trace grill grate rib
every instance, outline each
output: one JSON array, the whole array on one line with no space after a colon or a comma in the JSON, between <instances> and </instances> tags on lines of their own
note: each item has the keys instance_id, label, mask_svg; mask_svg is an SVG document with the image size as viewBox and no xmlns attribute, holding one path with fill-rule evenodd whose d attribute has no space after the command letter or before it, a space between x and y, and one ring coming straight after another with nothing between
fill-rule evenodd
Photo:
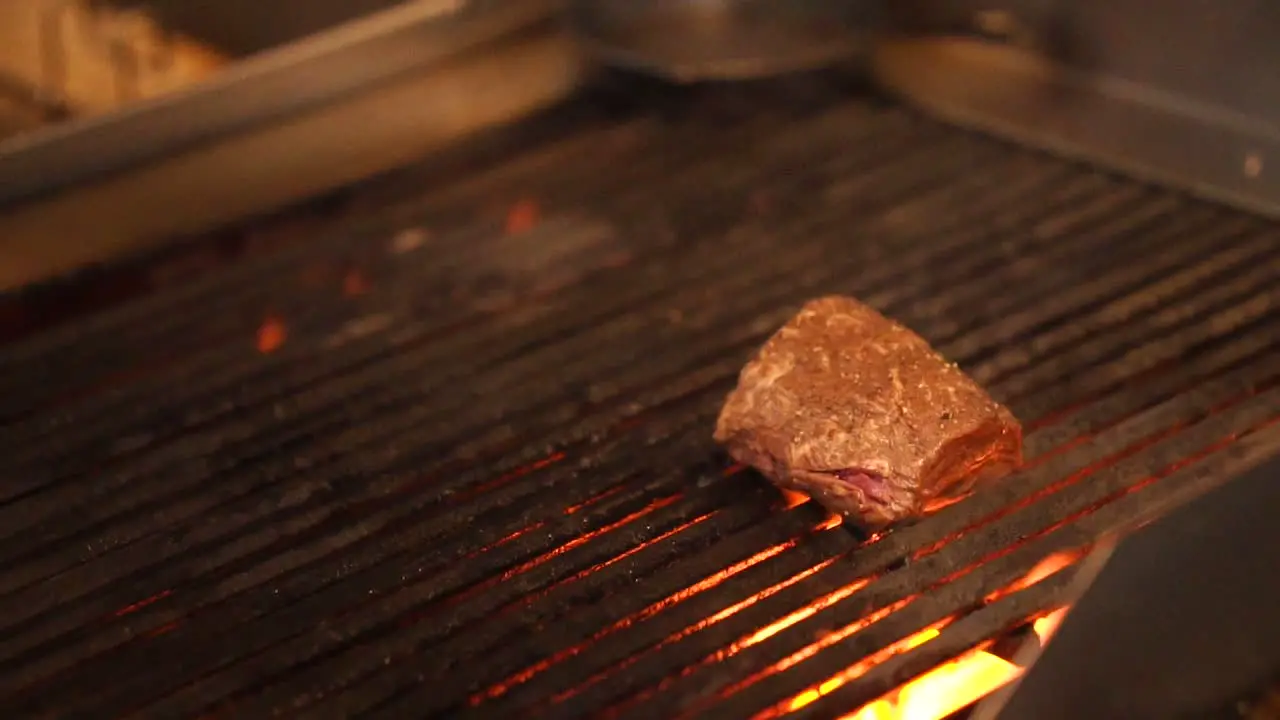
<instances>
[{"instance_id":1,"label":"grill grate rib","mask_svg":"<svg viewBox=\"0 0 1280 720\"><path fill-rule=\"evenodd\" d=\"M1 350L0 449L0 706L17 714L263 715L278 712L367 716L747 716L789 709L790 698L940 621L940 635L819 696L798 714L825 717L845 712L1059 604L1071 569L989 602L1050 553L1083 548L1184 502L1280 447L1280 289L1277 230L1267 221L946 128L899 109L829 95L820 103L755 115L607 118L581 136L539 146L458 185L377 208L338 233ZM919 330L1026 421L1028 467L1018 476L885 535L860 541L808 503L790 508L754 474L727 465L707 439L717 408L749 353L806 298L829 292L853 293ZM523 235L503 235L506 207L521 198L537 200L542 218ZM260 354L253 336L266 317L288 328L282 347ZM422 247L394 250L396 236L416 228ZM493 264L495 251L527 262L513 271ZM354 269L359 293L342 293L343 278Z\"/></svg>"}]
</instances>

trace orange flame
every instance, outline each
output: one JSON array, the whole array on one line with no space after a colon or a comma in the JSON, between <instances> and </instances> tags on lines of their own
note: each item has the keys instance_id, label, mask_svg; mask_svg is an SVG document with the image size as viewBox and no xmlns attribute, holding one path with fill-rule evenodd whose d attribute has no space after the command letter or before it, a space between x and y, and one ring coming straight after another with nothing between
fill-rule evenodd
<instances>
[{"instance_id":1,"label":"orange flame","mask_svg":"<svg viewBox=\"0 0 1280 720\"><path fill-rule=\"evenodd\" d=\"M844 716L841 720L932 720L944 718L977 701L1016 678L1022 670L1018 666L982 649L976 649L936 668L908 683L889 695L864 706L854 713Z\"/></svg>"},{"instance_id":2,"label":"orange flame","mask_svg":"<svg viewBox=\"0 0 1280 720\"><path fill-rule=\"evenodd\" d=\"M984 598L984 602L988 604L1002 598L1025 589L1041 581L1063 569L1072 565L1079 561L1087 551L1087 546L1070 550L1056 552L1046 557L1038 563L1024 576L1008 586L989 594Z\"/></svg>"},{"instance_id":3,"label":"orange flame","mask_svg":"<svg viewBox=\"0 0 1280 720\"><path fill-rule=\"evenodd\" d=\"M696 623L668 636L652 649L659 649L722 621L755 604L829 567L839 560L838 556L829 558L803 571L752 595ZM799 621L811 614L802 610L791 614L778 621L715 652L683 670L679 676L686 676L698 668L725 659ZM583 684L553 698L553 702L560 702L577 694L606 675L609 671L604 671L591 677ZM852 593L866 584L870 580L864 579L819 599L814 603L823 607L833 602L833 596L842 593ZM823 532L841 524L838 517L830 516L813 527L813 532ZM627 704L640 703L656 690L652 688L628 700ZM610 670L623 669L637 660L638 656L633 656ZM766 674L777 672L780 666L773 666ZM729 694L740 686L735 686L724 693Z\"/></svg>"},{"instance_id":4,"label":"orange flame","mask_svg":"<svg viewBox=\"0 0 1280 720\"><path fill-rule=\"evenodd\" d=\"M786 710L790 712L797 710L830 693L846 683L863 675L868 671L891 657L919 646L938 636L940 627L946 625L945 621L936 624L888 646L816 686L801 693L790 700ZM763 716L768 717L770 713L766 712ZM857 720L867 720L865 717Z\"/></svg>"},{"instance_id":5,"label":"orange flame","mask_svg":"<svg viewBox=\"0 0 1280 720\"><path fill-rule=\"evenodd\" d=\"M972 704L1020 676L1023 669L1013 663L987 651L988 642L914 679L882 697L845 716L841 720L940 720ZM877 652L821 683L758 715L755 720L774 718L800 709L859 677L890 658L919 646L937 637L941 629L951 622L950 617ZM1010 585L987 596L987 603L1029 587L1073 564L1083 557L1088 548L1078 548L1052 554L1040 561L1024 576ZM1047 642L1066 614L1068 608L1061 608L1034 619L1032 627L1042 643Z\"/></svg>"},{"instance_id":6,"label":"orange flame","mask_svg":"<svg viewBox=\"0 0 1280 720\"><path fill-rule=\"evenodd\" d=\"M815 529L819 531L828 530L840 526L843 522L843 518L839 515L833 512L828 512L824 519Z\"/></svg>"},{"instance_id":7,"label":"orange flame","mask_svg":"<svg viewBox=\"0 0 1280 720\"><path fill-rule=\"evenodd\" d=\"M978 701L1022 675L1023 668L987 651L985 646L981 646L918 677L885 696L864 706L853 713L843 716L840 720L938 720L949 716ZM1047 643L1069 609L1064 607L1036 619L1032 627L1042 643ZM818 699L820 692L805 703Z\"/></svg>"},{"instance_id":8,"label":"orange flame","mask_svg":"<svg viewBox=\"0 0 1280 720\"><path fill-rule=\"evenodd\" d=\"M787 509L791 509L810 501L810 497L808 495L795 491L779 487L778 489L781 493L783 497L783 506Z\"/></svg>"},{"instance_id":9,"label":"orange flame","mask_svg":"<svg viewBox=\"0 0 1280 720\"><path fill-rule=\"evenodd\" d=\"M1069 608L1063 607L1033 621L1033 627L1034 631L1042 643L1047 642L1054 634L1067 614Z\"/></svg>"}]
</instances>

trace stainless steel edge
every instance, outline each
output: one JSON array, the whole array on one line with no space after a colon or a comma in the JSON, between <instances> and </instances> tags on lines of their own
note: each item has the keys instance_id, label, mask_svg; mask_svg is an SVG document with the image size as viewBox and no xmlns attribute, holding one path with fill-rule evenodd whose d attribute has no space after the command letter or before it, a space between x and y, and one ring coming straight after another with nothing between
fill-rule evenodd
<instances>
[{"instance_id":1,"label":"stainless steel edge","mask_svg":"<svg viewBox=\"0 0 1280 720\"><path fill-rule=\"evenodd\" d=\"M946 121L1086 162L1274 218L1280 216L1280 175L1272 166L1280 156L1280 136L1275 129L1242 116L1122 81L1075 71L1022 48L952 37L893 37L878 39L872 53L872 75L890 92Z\"/></svg>"},{"instance_id":2,"label":"stainless steel edge","mask_svg":"<svg viewBox=\"0 0 1280 720\"><path fill-rule=\"evenodd\" d=\"M184 91L142 102L116 113L36 130L0 143L0 205L10 203L140 164L203 142L336 99L394 77L451 58L471 48L550 17L557 4L554 0L411 0L406 3L243 61L207 81Z\"/></svg>"},{"instance_id":3,"label":"stainless steel edge","mask_svg":"<svg viewBox=\"0 0 1280 720\"><path fill-rule=\"evenodd\" d=\"M1062 624L1021 679L975 712L974 720L1110 720L1200 718L1274 678L1280 667L1280 575L1275 572L1274 550L1280 543L1280 527L1272 520L1280 500L1280 434L1269 428L1255 430L1221 452L1231 459L1219 467L1220 476L1205 474L1214 487L1203 492L1190 484L1170 497L1178 507L1149 525L1125 537L1091 571Z\"/></svg>"}]
</instances>

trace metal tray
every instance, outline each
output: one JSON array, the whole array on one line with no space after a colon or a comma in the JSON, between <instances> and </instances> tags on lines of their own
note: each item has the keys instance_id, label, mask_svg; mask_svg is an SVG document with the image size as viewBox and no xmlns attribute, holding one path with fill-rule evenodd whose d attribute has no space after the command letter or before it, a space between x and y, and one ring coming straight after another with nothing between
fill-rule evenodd
<instances>
[{"instance_id":1,"label":"metal tray","mask_svg":"<svg viewBox=\"0 0 1280 720\"><path fill-rule=\"evenodd\" d=\"M179 92L130 105L117 112L44 127L0 141L0 204L9 204L153 160L203 142L335 100L406 73L440 63L501 36L550 18L556 4L553 0L470 0L411 0L237 62L210 79Z\"/></svg>"},{"instance_id":2,"label":"metal tray","mask_svg":"<svg viewBox=\"0 0 1280 720\"><path fill-rule=\"evenodd\" d=\"M951 121L1080 158L1270 215L1280 215L1280 75L1274 71L1280 58L1280 5L1252 0L1207 4L1199 0L1169 0L1155 13L1141 0L1081 0L1069 3L1046 0L1004 0L990 4L969 0L905 0L891 4L890 30L873 51L873 72L888 89Z\"/></svg>"}]
</instances>

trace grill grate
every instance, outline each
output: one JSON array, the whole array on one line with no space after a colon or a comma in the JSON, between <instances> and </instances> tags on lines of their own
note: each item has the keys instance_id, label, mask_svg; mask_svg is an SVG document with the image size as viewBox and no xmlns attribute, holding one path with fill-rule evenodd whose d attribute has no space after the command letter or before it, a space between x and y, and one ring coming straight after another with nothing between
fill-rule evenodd
<instances>
[{"instance_id":1,"label":"grill grate","mask_svg":"<svg viewBox=\"0 0 1280 720\"><path fill-rule=\"evenodd\" d=\"M472 179L377 212L367 222L1 349L4 426L0 436L0 702L14 714L236 714L673 717L713 710L719 716L838 715L1059 605L1070 568L1020 590L1007 589L1054 552L1080 552L1108 533L1136 526L1191 498L1280 447L1278 230L1270 222L951 129L874 101L827 98L783 111L614 116L568 138L541 144ZM860 541L809 504L793 505L715 452L708 438L715 411L749 352L807 298L832 291L854 294L919 330L1026 421L1029 467L1017 477L882 536ZM885 653L932 625L938 637L898 653Z\"/></svg>"}]
</instances>

